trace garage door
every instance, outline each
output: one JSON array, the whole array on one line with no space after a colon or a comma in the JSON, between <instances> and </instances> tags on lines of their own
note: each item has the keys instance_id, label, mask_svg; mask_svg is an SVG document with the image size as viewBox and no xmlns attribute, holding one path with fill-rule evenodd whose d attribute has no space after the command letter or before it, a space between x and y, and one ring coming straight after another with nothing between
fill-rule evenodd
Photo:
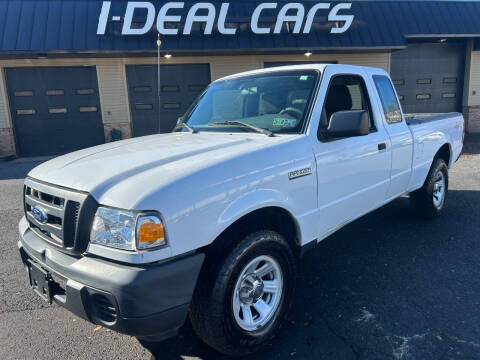
<instances>
[{"instance_id":1,"label":"garage door","mask_svg":"<svg viewBox=\"0 0 480 360\"><path fill-rule=\"evenodd\" d=\"M99 100L97 79L95 67L48 67L44 68L9 68L5 69L11 111L13 120L18 153L22 156L35 156L54 155L66 153L87 147L100 144L105 141Z\"/></svg>"},{"instance_id":2,"label":"garage door","mask_svg":"<svg viewBox=\"0 0 480 360\"><path fill-rule=\"evenodd\" d=\"M133 125L134 136L144 136L160 132L164 133L172 131L179 117L183 116L190 105L207 86L210 82L210 70L208 64L190 64L186 65L161 65L161 91L160 95L161 109L159 117L159 104L157 70L157 65L127 65L127 78L129 90L129 99Z\"/></svg>"},{"instance_id":3,"label":"garage door","mask_svg":"<svg viewBox=\"0 0 480 360\"><path fill-rule=\"evenodd\" d=\"M420 44L410 44L406 49L391 53L391 75L401 101L405 113L431 113L461 111L463 83L465 60L465 45L461 43L443 43L429 44L424 43Z\"/></svg>"}]
</instances>

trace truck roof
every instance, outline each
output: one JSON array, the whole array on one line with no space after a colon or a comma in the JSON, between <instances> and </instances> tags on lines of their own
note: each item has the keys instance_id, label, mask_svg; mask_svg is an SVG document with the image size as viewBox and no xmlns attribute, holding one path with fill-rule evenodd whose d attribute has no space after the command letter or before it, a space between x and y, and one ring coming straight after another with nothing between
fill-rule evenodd
<instances>
[{"instance_id":1,"label":"truck roof","mask_svg":"<svg viewBox=\"0 0 480 360\"><path fill-rule=\"evenodd\" d=\"M343 64L316 63L309 63L307 64L293 65L273 67L254 70L243 72L231 75L217 79L215 82L227 80L240 77L253 75L274 72L278 71L293 70L317 70L323 73L326 67L333 68L340 73L341 72L363 69L361 70L370 70L383 71L383 69L376 68L363 66Z\"/></svg>"}]
</instances>

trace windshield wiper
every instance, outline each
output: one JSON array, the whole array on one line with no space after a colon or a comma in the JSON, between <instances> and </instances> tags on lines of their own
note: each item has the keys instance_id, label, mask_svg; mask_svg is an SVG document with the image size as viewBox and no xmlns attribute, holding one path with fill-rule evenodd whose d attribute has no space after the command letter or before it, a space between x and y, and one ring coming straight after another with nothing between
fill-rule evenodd
<instances>
[{"instance_id":1,"label":"windshield wiper","mask_svg":"<svg viewBox=\"0 0 480 360\"><path fill-rule=\"evenodd\" d=\"M189 132L193 134L198 133L198 131L191 126L186 123L182 122L183 123L176 124L178 125L174 128L177 129L180 127L185 128L189 130Z\"/></svg>"},{"instance_id":2,"label":"windshield wiper","mask_svg":"<svg viewBox=\"0 0 480 360\"><path fill-rule=\"evenodd\" d=\"M267 136L272 137L274 136L274 133L266 129L261 128L242 121L218 121L220 122L216 122L209 124L209 126L214 125L238 125L246 127L251 129L255 131L256 132L261 133Z\"/></svg>"}]
</instances>

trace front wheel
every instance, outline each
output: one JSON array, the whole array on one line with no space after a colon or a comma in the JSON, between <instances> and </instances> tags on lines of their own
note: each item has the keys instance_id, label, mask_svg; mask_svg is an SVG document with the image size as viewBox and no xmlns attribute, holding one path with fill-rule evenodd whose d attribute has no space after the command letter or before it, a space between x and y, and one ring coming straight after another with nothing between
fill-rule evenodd
<instances>
[{"instance_id":1,"label":"front wheel","mask_svg":"<svg viewBox=\"0 0 480 360\"><path fill-rule=\"evenodd\" d=\"M289 245L281 235L272 231L257 231L244 238L226 257L220 264L216 258L207 259L206 267L202 272L191 304L190 317L194 330L203 341L221 353L234 356L243 356L255 351L276 335L289 308L294 292L296 272L295 259Z\"/></svg>"},{"instance_id":2,"label":"front wheel","mask_svg":"<svg viewBox=\"0 0 480 360\"><path fill-rule=\"evenodd\" d=\"M425 218L433 218L439 215L443 209L445 205L448 189L448 168L444 160L438 157L433 163L423 187L415 191L410 194L411 206L412 212L416 215Z\"/></svg>"}]
</instances>

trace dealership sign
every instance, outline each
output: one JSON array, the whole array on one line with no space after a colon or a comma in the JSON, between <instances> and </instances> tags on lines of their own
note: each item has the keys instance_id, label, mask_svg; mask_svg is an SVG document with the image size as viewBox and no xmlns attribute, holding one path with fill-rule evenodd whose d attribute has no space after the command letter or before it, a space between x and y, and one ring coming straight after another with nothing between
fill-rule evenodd
<instances>
[{"instance_id":1,"label":"dealership sign","mask_svg":"<svg viewBox=\"0 0 480 360\"><path fill-rule=\"evenodd\" d=\"M215 25L219 33L225 35L236 35L237 27L231 25L229 18L229 11L230 3L222 3L218 11L213 3L203 2L190 4L183 2L166 2L157 10L153 3L145 1L129 1L123 19L122 35L143 35L147 33L155 26L159 33L163 35L191 35L193 23L204 23L203 35L211 35ZM332 24L330 34L340 34L346 32L350 27L355 17L347 11L351 9L351 3L337 3L333 5L329 3L314 3L308 10L302 3L288 3L280 5L274 1L257 4L250 17L250 29L255 34L280 34L285 23L294 24L291 33L296 34L309 34L317 14L325 12L327 21ZM97 31L97 35L105 35L108 21L122 22L122 14L111 14L111 1L104 1L101 9ZM133 19L137 11L146 15L140 24ZM261 21L261 16L273 16L273 20L270 26ZM183 31L178 28L171 24L183 24ZM188 10L186 16L182 16L178 12Z\"/></svg>"}]
</instances>

